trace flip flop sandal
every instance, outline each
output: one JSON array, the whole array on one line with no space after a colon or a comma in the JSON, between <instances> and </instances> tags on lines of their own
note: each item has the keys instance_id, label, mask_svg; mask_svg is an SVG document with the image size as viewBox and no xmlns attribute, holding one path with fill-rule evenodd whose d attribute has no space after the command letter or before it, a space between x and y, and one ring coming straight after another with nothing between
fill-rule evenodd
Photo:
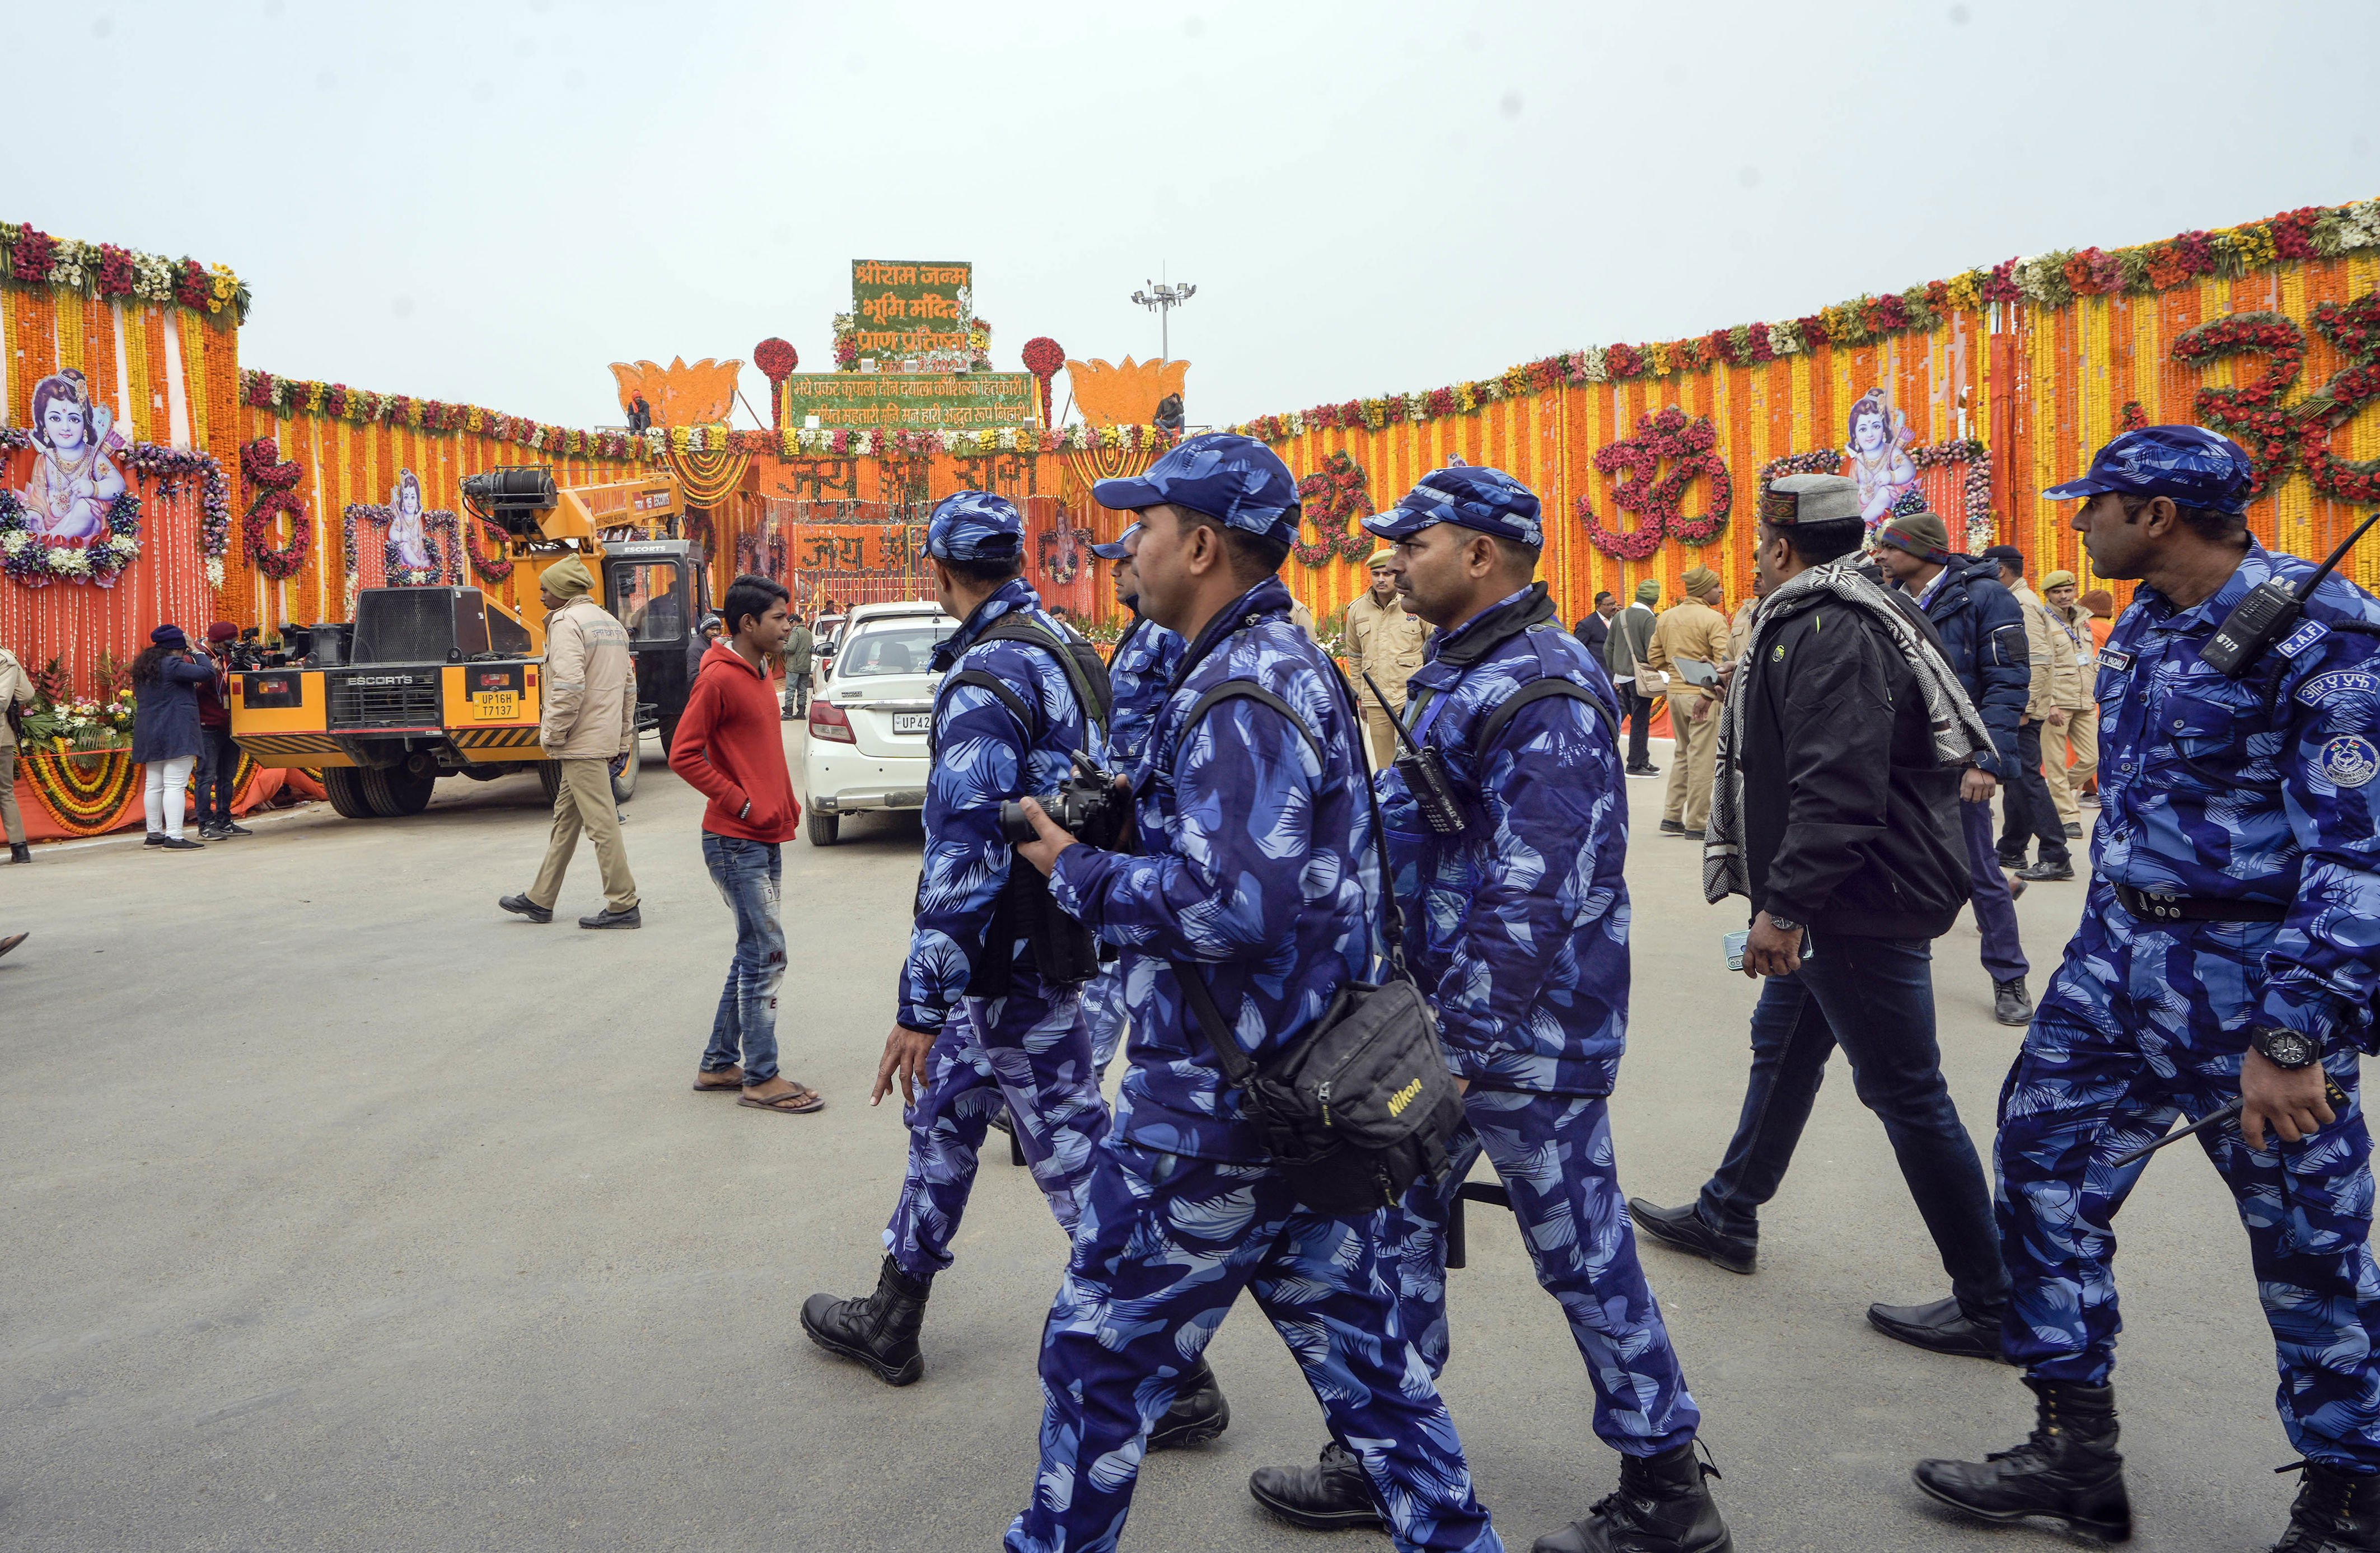
<instances>
[{"instance_id":1,"label":"flip flop sandal","mask_svg":"<svg viewBox=\"0 0 2380 1553\"><path fill-rule=\"evenodd\" d=\"M743 1086L740 1073L738 1077L722 1084L706 1084L698 1080L691 1086L693 1091L698 1093L727 1092L739 1094Z\"/></svg>"},{"instance_id":2,"label":"flip flop sandal","mask_svg":"<svg viewBox=\"0 0 2380 1553\"><path fill-rule=\"evenodd\" d=\"M739 1097L739 1105L783 1114L804 1114L817 1111L824 1107L823 1097L798 1086L795 1091L772 1100L755 1098L747 1094Z\"/></svg>"}]
</instances>

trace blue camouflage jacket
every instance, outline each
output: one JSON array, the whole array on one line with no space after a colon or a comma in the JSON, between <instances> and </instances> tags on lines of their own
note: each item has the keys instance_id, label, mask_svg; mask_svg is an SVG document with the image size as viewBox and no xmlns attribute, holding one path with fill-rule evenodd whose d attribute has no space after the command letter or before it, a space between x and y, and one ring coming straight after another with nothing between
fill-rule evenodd
<instances>
[{"instance_id":1,"label":"blue camouflage jacket","mask_svg":"<svg viewBox=\"0 0 2380 1553\"><path fill-rule=\"evenodd\" d=\"M1408 714L1416 740L1439 750L1469 824L1460 835L1431 831L1394 767L1376 775L1412 969L1436 1003L1451 1071L1483 1088L1585 1096L1610 1094L1624 1044L1630 979L1628 893L1623 876L1627 827L1625 781L1611 728L1619 716L1616 696L1595 655L1557 622L1544 584L1533 584L1429 644L1428 660L1408 683ZM1560 677L1585 688L1608 713L1567 695L1546 696L1522 705L1487 750L1478 747L1485 724L1507 700L1536 679Z\"/></svg>"},{"instance_id":2,"label":"blue camouflage jacket","mask_svg":"<svg viewBox=\"0 0 2380 1553\"><path fill-rule=\"evenodd\" d=\"M1064 670L1051 652L1010 641L977 642L990 624L1012 611L1027 610L1059 641L1064 633L1044 613L1035 590L1020 577L1002 584L933 654L935 671L983 670L1013 688L1039 713L1038 729L1026 729L998 696L980 686L943 684L933 711L935 750L923 815L927 843L910 947L903 972L898 1023L919 1032L939 1032L987 952L1011 955L1019 995L1041 987L1026 940L987 946L984 936L1012 866L1012 848L1000 835L998 815L1002 802L1051 792L1070 771L1075 749L1104 762L1106 750L1096 723L1087 721Z\"/></svg>"},{"instance_id":3,"label":"blue camouflage jacket","mask_svg":"<svg viewBox=\"0 0 2380 1553\"><path fill-rule=\"evenodd\" d=\"M2102 816L2094 839L2094 869L2107 880L2148 892L2282 904L2289 911L2250 976L2264 982L2258 1021L2364 1043L2380 947L2380 835L2373 783L2380 770L2380 637L2334 628L2335 622L2380 622L2380 601L2334 574L2306 604L2304 621L2286 633L2243 682L2228 680L2200 661L2200 648L2250 589L2273 576L2300 586L2314 568L2306 560L2268 552L2252 538L2242 564L2212 598L2182 611L2144 585L2114 626L2100 658Z\"/></svg>"},{"instance_id":4,"label":"blue camouflage jacket","mask_svg":"<svg viewBox=\"0 0 2380 1553\"><path fill-rule=\"evenodd\" d=\"M1127 770L1142 758L1148 730L1187 646L1177 633L1137 613L1110 659L1109 673L1115 700L1109 733L1110 750L1118 770Z\"/></svg>"},{"instance_id":5,"label":"blue camouflage jacket","mask_svg":"<svg viewBox=\"0 0 2380 1553\"><path fill-rule=\"evenodd\" d=\"M1291 595L1278 578L1267 578L1219 613L1189 649L1153 723L1134 786L1139 857L1072 845L1061 854L1051 880L1057 904L1120 948L1134 1027L1115 1125L1127 1139L1156 1150L1217 1160L1261 1162L1267 1151L1205 1046L1167 960L1197 962L1243 1049L1261 1065L1311 1028L1346 981L1372 978L1378 878L1354 714L1320 650L1290 621ZM1252 680L1297 710L1328 757L1318 763L1306 739L1275 710L1246 698L1222 700L1189 728L1182 721L1207 688L1230 679Z\"/></svg>"}]
</instances>

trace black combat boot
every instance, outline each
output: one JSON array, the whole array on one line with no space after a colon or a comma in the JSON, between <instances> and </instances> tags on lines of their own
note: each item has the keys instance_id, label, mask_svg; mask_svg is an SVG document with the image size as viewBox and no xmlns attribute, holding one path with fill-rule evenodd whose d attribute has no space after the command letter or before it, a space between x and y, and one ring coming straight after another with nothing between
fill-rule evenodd
<instances>
[{"instance_id":1,"label":"black combat boot","mask_svg":"<svg viewBox=\"0 0 2380 1553\"><path fill-rule=\"evenodd\" d=\"M1229 1426L1230 1407L1209 1365L1203 1356L1181 1377L1173 1402L1152 1428L1148 1444L1149 1450L1175 1449L1207 1443L1219 1437Z\"/></svg>"},{"instance_id":2,"label":"black combat boot","mask_svg":"<svg viewBox=\"0 0 2380 1553\"><path fill-rule=\"evenodd\" d=\"M33 860L30 844L20 841L14 841L10 843L11 864L29 864Z\"/></svg>"},{"instance_id":3,"label":"black combat boot","mask_svg":"<svg viewBox=\"0 0 2380 1553\"><path fill-rule=\"evenodd\" d=\"M2380 1475L2354 1474L2305 1460L2276 1471L2302 1470L2301 1483L2287 1529L2272 1553L2368 1553L2380 1548Z\"/></svg>"},{"instance_id":4,"label":"black combat boot","mask_svg":"<svg viewBox=\"0 0 2380 1553\"><path fill-rule=\"evenodd\" d=\"M890 1386L905 1386L921 1378L923 1365L917 1340L932 1279L914 1280L889 1255L884 1258L877 1290L865 1299L838 1300L823 1292L810 1296L800 1313L804 1330L821 1348L866 1365Z\"/></svg>"},{"instance_id":5,"label":"black combat boot","mask_svg":"<svg viewBox=\"0 0 2380 1553\"><path fill-rule=\"evenodd\" d=\"M2068 1529L2110 1541L2128 1540L2132 1527L2118 1446L2119 1430L2110 1388L2027 1377L2025 1383L2038 1396L2037 1426L2024 1443L1978 1462L1936 1460L1921 1461L1912 1474L1917 1486L1933 1499L1986 1520L2006 1523L2037 1516L2064 1522Z\"/></svg>"},{"instance_id":6,"label":"black combat boot","mask_svg":"<svg viewBox=\"0 0 2380 1553\"><path fill-rule=\"evenodd\" d=\"M1318 1531L1361 1527L1386 1529L1386 1523L1374 1499L1368 1476L1357 1457L1335 1438L1324 1448L1315 1467L1257 1469L1249 1479L1250 1495L1269 1511L1292 1523Z\"/></svg>"},{"instance_id":7,"label":"black combat boot","mask_svg":"<svg viewBox=\"0 0 2380 1553\"><path fill-rule=\"evenodd\" d=\"M1690 1441L1653 1457L1622 1456L1619 1488L1593 1506L1587 1518L1534 1542L1531 1553L1730 1553L1732 1539L1704 1478L1719 1476L1716 1468L1696 1460L1694 1441Z\"/></svg>"}]
</instances>

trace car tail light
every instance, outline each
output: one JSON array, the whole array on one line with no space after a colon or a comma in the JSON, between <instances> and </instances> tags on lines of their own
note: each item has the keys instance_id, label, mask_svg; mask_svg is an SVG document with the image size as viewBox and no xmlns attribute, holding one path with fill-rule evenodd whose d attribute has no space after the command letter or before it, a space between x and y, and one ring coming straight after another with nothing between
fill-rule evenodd
<instances>
[{"instance_id":1,"label":"car tail light","mask_svg":"<svg viewBox=\"0 0 2380 1553\"><path fill-rule=\"evenodd\" d=\"M812 738L848 743L856 742L848 719L842 710L825 700L813 700L809 712L808 732Z\"/></svg>"}]
</instances>

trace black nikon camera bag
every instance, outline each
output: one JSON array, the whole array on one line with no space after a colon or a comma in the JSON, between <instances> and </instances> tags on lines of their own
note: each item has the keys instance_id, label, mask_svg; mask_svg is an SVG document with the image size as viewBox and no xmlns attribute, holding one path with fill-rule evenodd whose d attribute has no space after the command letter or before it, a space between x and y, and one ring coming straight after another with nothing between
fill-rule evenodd
<instances>
[{"instance_id":1,"label":"black nikon camera bag","mask_svg":"<svg viewBox=\"0 0 2380 1553\"><path fill-rule=\"evenodd\" d=\"M1319 1021L1295 1045L1258 1070L1239 1045L1197 966L1172 960L1199 1031L1264 1136L1274 1163L1306 1209L1334 1218L1364 1215L1399 1202L1417 1178L1441 1179L1450 1166L1448 1147L1464 1122L1462 1100L1445 1060L1427 999L1411 977L1402 955L1402 927L1379 813L1368 782L1362 782L1371 811L1386 912L1383 923L1393 978L1380 985L1354 981L1342 988ZM1214 703L1235 697L1257 700L1285 715L1321 760L1321 743L1289 704L1250 681L1232 680L1208 689L1181 723L1186 734Z\"/></svg>"}]
</instances>

